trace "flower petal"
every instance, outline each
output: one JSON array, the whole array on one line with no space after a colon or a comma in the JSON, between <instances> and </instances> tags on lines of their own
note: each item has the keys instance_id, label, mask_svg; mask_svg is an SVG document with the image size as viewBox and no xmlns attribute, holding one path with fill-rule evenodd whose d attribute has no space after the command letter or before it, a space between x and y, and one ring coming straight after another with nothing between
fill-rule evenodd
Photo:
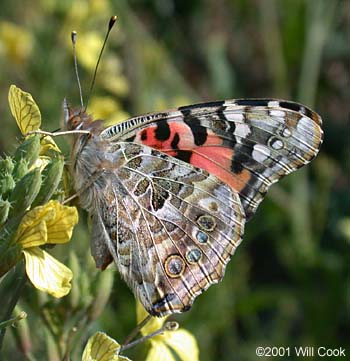
<instances>
[{"instance_id":1,"label":"flower petal","mask_svg":"<svg viewBox=\"0 0 350 361\"><path fill-rule=\"evenodd\" d=\"M125 357L117 355L119 354L120 345L116 341L103 332L96 332L93 336L89 338L88 342L83 352L82 361L128 361L129 359Z\"/></svg>"},{"instance_id":2,"label":"flower petal","mask_svg":"<svg viewBox=\"0 0 350 361\"><path fill-rule=\"evenodd\" d=\"M2 20L0 24L0 32L1 54L2 58L6 57L9 61L18 65L25 65L28 58L31 54L33 50L34 41L33 36L28 30L25 26L20 26L12 22Z\"/></svg>"},{"instance_id":3,"label":"flower petal","mask_svg":"<svg viewBox=\"0 0 350 361\"><path fill-rule=\"evenodd\" d=\"M85 68L92 71L95 67L96 59L100 51L102 43L103 43L103 39L100 34L94 31L91 31L80 34L80 41L85 47L77 47L77 58L80 59L80 64Z\"/></svg>"},{"instance_id":4,"label":"flower petal","mask_svg":"<svg viewBox=\"0 0 350 361\"><path fill-rule=\"evenodd\" d=\"M40 111L37 105L30 94L22 90L14 85L11 85L8 96L9 103L12 115L14 116L22 134L24 135L31 131L39 129L41 122L41 116Z\"/></svg>"},{"instance_id":5,"label":"flower petal","mask_svg":"<svg viewBox=\"0 0 350 361\"><path fill-rule=\"evenodd\" d=\"M147 355L146 361L176 361L169 348L162 342L156 341L152 341L152 345Z\"/></svg>"},{"instance_id":6,"label":"flower petal","mask_svg":"<svg viewBox=\"0 0 350 361\"><path fill-rule=\"evenodd\" d=\"M18 243L21 243L23 249L39 246L45 244L47 241L47 229L45 221L39 221L39 222L32 226L33 227L28 227L22 226L22 223L20 224L19 229L21 233L21 235L18 239ZM24 228L28 228L25 231Z\"/></svg>"},{"instance_id":7,"label":"flower petal","mask_svg":"<svg viewBox=\"0 0 350 361\"><path fill-rule=\"evenodd\" d=\"M21 243L23 248L28 248L46 244L47 243L65 243L69 241L72 235L73 229L78 220L78 214L76 208L63 205L56 200L52 200L43 206L36 207L26 213L22 220L17 232L17 242Z\"/></svg>"},{"instance_id":8,"label":"flower petal","mask_svg":"<svg viewBox=\"0 0 350 361\"><path fill-rule=\"evenodd\" d=\"M53 296L59 298L64 296L69 293L71 286L70 282L73 276L71 270L44 251L38 247L33 247L23 251L26 261L26 272L33 285L40 290L47 292Z\"/></svg>"},{"instance_id":9,"label":"flower petal","mask_svg":"<svg viewBox=\"0 0 350 361\"><path fill-rule=\"evenodd\" d=\"M39 157L35 162L33 166L33 168L39 168L41 172L42 172L47 165L50 161L50 158L48 157Z\"/></svg>"},{"instance_id":10,"label":"flower petal","mask_svg":"<svg viewBox=\"0 0 350 361\"><path fill-rule=\"evenodd\" d=\"M199 360L199 351L197 343L195 337L189 332L183 329L178 329L180 330L165 333L164 341L167 345L173 349L182 361L195 361Z\"/></svg>"},{"instance_id":11,"label":"flower petal","mask_svg":"<svg viewBox=\"0 0 350 361\"><path fill-rule=\"evenodd\" d=\"M41 206L33 209L26 213L21 222L18 228L16 239L16 242L21 243L23 248L28 248L37 246L42 245L47 243L47 230L46 221L54 217L55 215L55 210L50 207L45 206Z\"/></svg>"},{"instance_id":12,"label":"flower petal","mask_svg":"<svg viewBox=\"0 0 350 361\"><path fill-rule=\"evenodd\" d=\"M42 138L41 137L40 146L41 144L40 153L40 157L50 156L50 155L52 151L60 153L61 152L57 145L51 136L46 136Z\"/></svg>"},{"instance_id":13,"label":"flower petal","mask_svg":"<svg viewBox=\"0 0 350 361\"><path fill-rule=\"evenodd\" d=\"M46 206L51 207L55 210L55 217L47 221L47 228L48 238L47 242L56 244L68 242L71 238L74 226L78 223L78 213L76 208L74 207L65 206L57 201L53 200L48 202Z\"/></svg>"}]
</instances>

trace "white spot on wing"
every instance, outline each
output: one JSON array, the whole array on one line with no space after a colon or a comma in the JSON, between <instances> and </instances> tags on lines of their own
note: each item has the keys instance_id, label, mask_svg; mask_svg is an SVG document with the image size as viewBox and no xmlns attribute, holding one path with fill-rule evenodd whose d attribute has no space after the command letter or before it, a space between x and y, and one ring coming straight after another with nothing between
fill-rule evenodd
<instances>
[{"instance_id":1,"label":"white spot on wing","mask_svg":"<svg viewBox=\"0 0 350 361\"><path fill-rule=\"evenodd\" d=\"M224 112L224 114L226 118L228 121L237 122L242 122L244 121L244 117L242 113L238 113Z\"/></svg>"},{"instance_id":2,"label":"white spot on wing","mask_svg":"<svg viewBox=\"0 0 350 361\"><path fill-rule=\"evenodd\" d=\"M290 137L292 135L292 131L287 127L283 128L283 129L281 133L282 136L288 138L286 137Z\"/></svg>"},{"instance_id":3,"label":"white spot on wing","mask_svg":"<svg viewBox=\"0 0 350 361\"><path fill-rule=\"evenodd\" d=\"M281 150L284 146L284 145L283 141L275 137L271 137L269 141L269 145L274 149L277 150Z\"/></svg>"},{"instance_id":4,"label":"white spot on wing","mask_svg":"<svg viewBox=\"0 0 350 361\"><path fill-rule=\"evenodd\" d=\"M279 107L280 105L279 106L279 101L273 100L268 102L268 107Z\"/></svg>"},{"instance_id":5,"label":"white spot on wing","mask_svg":"<svg viewBox=\"0 0 350 361\"><path fill-rule=\"evenodd\" d=\"M255 161L262 163L270 156L270 150L265 146L261 144L255 144L253 150L252 155Z\"/></svg>"},{"instance_id":6,"label":"white spot on wing","mask_svg":"<svg viewBox=\"0 0 350 361\"><path fill-rule=\"evenodd\" d=\"M312 126L312 122L310 118L306 117L302 117L299 121L297 125L297 129L302 132L303 131L304 131Z\"/></svg>"},{"instance_id":7,"label":"white spot on wing","mask_svg":"<svg viewBox=\"0 0 350 361\"><path fill-rule=\"evenodd\" d=\"M285 116L285 112L281 110L270 110L270 115L272 116L284 118Z\"/></svg>"},{"instance_id":8,"label":"white spot on wing","mask_svg":"<svg viewBox=\"0 0 350 361\"><path fill-rule=\"evenodd\" d=\"M243 124L237 124L235 130L234 134L237 136L244 138L246 138L251 132L249 125L247 124L241 123Z\"/></svg>"},{"instance_id":9,"label":"white spot on wing","mask_svg":"<svg viewBox=\"0 0 350 361\"><path fill-rule=\"evenodd\" d=\"M225 99L223 106L228 107L236 106L235 102L233 102L235 101L231 99L227 99L226 101Z\"/></svg>"}]
</instances>

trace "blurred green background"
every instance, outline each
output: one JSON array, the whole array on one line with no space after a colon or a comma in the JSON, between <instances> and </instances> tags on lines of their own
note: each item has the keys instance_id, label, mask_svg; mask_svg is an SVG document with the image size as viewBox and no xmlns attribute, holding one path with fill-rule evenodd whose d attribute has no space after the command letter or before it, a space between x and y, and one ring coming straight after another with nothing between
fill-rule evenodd
<instances>
[{"instance_id":1,"label":"blurred green background","mask_svg":"<svg viewBox=\"0 0 350 361\"><path fill-rule=\"evenodd\" d=\"M284 179L272 188L253 220L247 224L244 240L229 264L223 282L211 288L197 299L191 311L174 318L194 334L199 344L201 360L258 360L254 350L258 346L348 346L350 334L349 317L350 171L350 0L178 0L114 0L109 1L1 0L0 25L0 154L11 154L20 136L8 107L7 95L10 84L14 84L31 93L41 109L44 130L54 130L60 126L62 101L65 96L71 104L79 105L78 89L74 74L70 37L72 29L78 32L77 52L83 89L87 95L93 70L110 15L117 14L119 19L112 33L102 61L89 109L94 115L112 122L138 114L196 102L228 98L257 97L284 98L304 103L318 112L324 120L325 140L319 155L311 165ZM56 301L37 292L28 284L20 305L29 315L26 325L6 333L5 352L13 360L22 360L21 348L31 360L59 360L59 348L54 342L71 326L70 320L90 314L73 345L73 360L77 359L88 337L93 331L102 330L121 342L136 323L134 298L116 272L106 270L103 276L96 272L88 250L89 231L81 211L81 222L71 243L53 250L56 256L76 270L73 293L62 301ZM136 360L144 359L145 346L139 346L126 354ZM63 139L58 142L68 156L69 148ZM294 353L288 360L297 359Z\"/></svg>"}]
</instances>

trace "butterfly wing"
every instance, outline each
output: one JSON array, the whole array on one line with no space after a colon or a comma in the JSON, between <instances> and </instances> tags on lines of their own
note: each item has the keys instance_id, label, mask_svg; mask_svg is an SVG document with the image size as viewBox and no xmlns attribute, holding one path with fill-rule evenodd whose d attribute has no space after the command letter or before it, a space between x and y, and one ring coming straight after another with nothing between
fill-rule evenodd
<instances>
[{"instance_id":1,"label":"butterfly wing","mask_svg":"<svg viewBox=\"0 0 350 361\"><path fill-rule=\"evenodd\" d=\"M214 176L202 169L194 167L184 162L146 146L133 143L118 142L110 145L108 160L111 166L104 162L104 174L93 186L95 194L100 194L92 212L93 224L92 252L98 267L105 268L113 258L117 265L120 273L149 313L153 315L162 316L169 313L186 311L190 308L195 298L212 284L221 280L224 274L225 267L241 240L245 219L244 212L237 192ZM82 196L90 199L89 193L85 192Z\"/></svg>"},{"instance_id":2,"label":"butterfly wing","mask_svg":"<svg viewBox=\"0 0 350 361\"><path fill-rule=\"evenodd\" d=\"M133 118L108 128L101 133L101 137L112 141L123 140L144 144L205 170L214 175L239 193L247 219L253 215L270 186L281 178L311 161L318 153L323 137L321 126L321 118L314 112L302 105L291 102L267 99L246 100L242 99L192 105L161 113L155 113Z\"/></svg>"}]
</instances>

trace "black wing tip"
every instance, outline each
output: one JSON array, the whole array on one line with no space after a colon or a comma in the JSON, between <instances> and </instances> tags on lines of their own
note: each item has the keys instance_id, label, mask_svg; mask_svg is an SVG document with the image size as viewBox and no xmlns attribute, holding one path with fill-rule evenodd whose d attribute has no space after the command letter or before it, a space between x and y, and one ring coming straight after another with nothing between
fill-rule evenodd
<instances>
[{"instance_id":1,"label":"black wing tip","mask_svg":"<svg viewBox=\"0 0 350 361\"><path fill-rule=\"evenodd\" d=\"M300 103L287 100L270 98L253 98L251 99L242 99L232 100L233 104L240 106L257 107L261 106L264 107L270 107L270 108L274 107L278 108L278 107L286 109L297 112L310 118L317 124L320 126L322 125L322 118L314 111L308 107Z\"/></svg>"}]
</instances>

